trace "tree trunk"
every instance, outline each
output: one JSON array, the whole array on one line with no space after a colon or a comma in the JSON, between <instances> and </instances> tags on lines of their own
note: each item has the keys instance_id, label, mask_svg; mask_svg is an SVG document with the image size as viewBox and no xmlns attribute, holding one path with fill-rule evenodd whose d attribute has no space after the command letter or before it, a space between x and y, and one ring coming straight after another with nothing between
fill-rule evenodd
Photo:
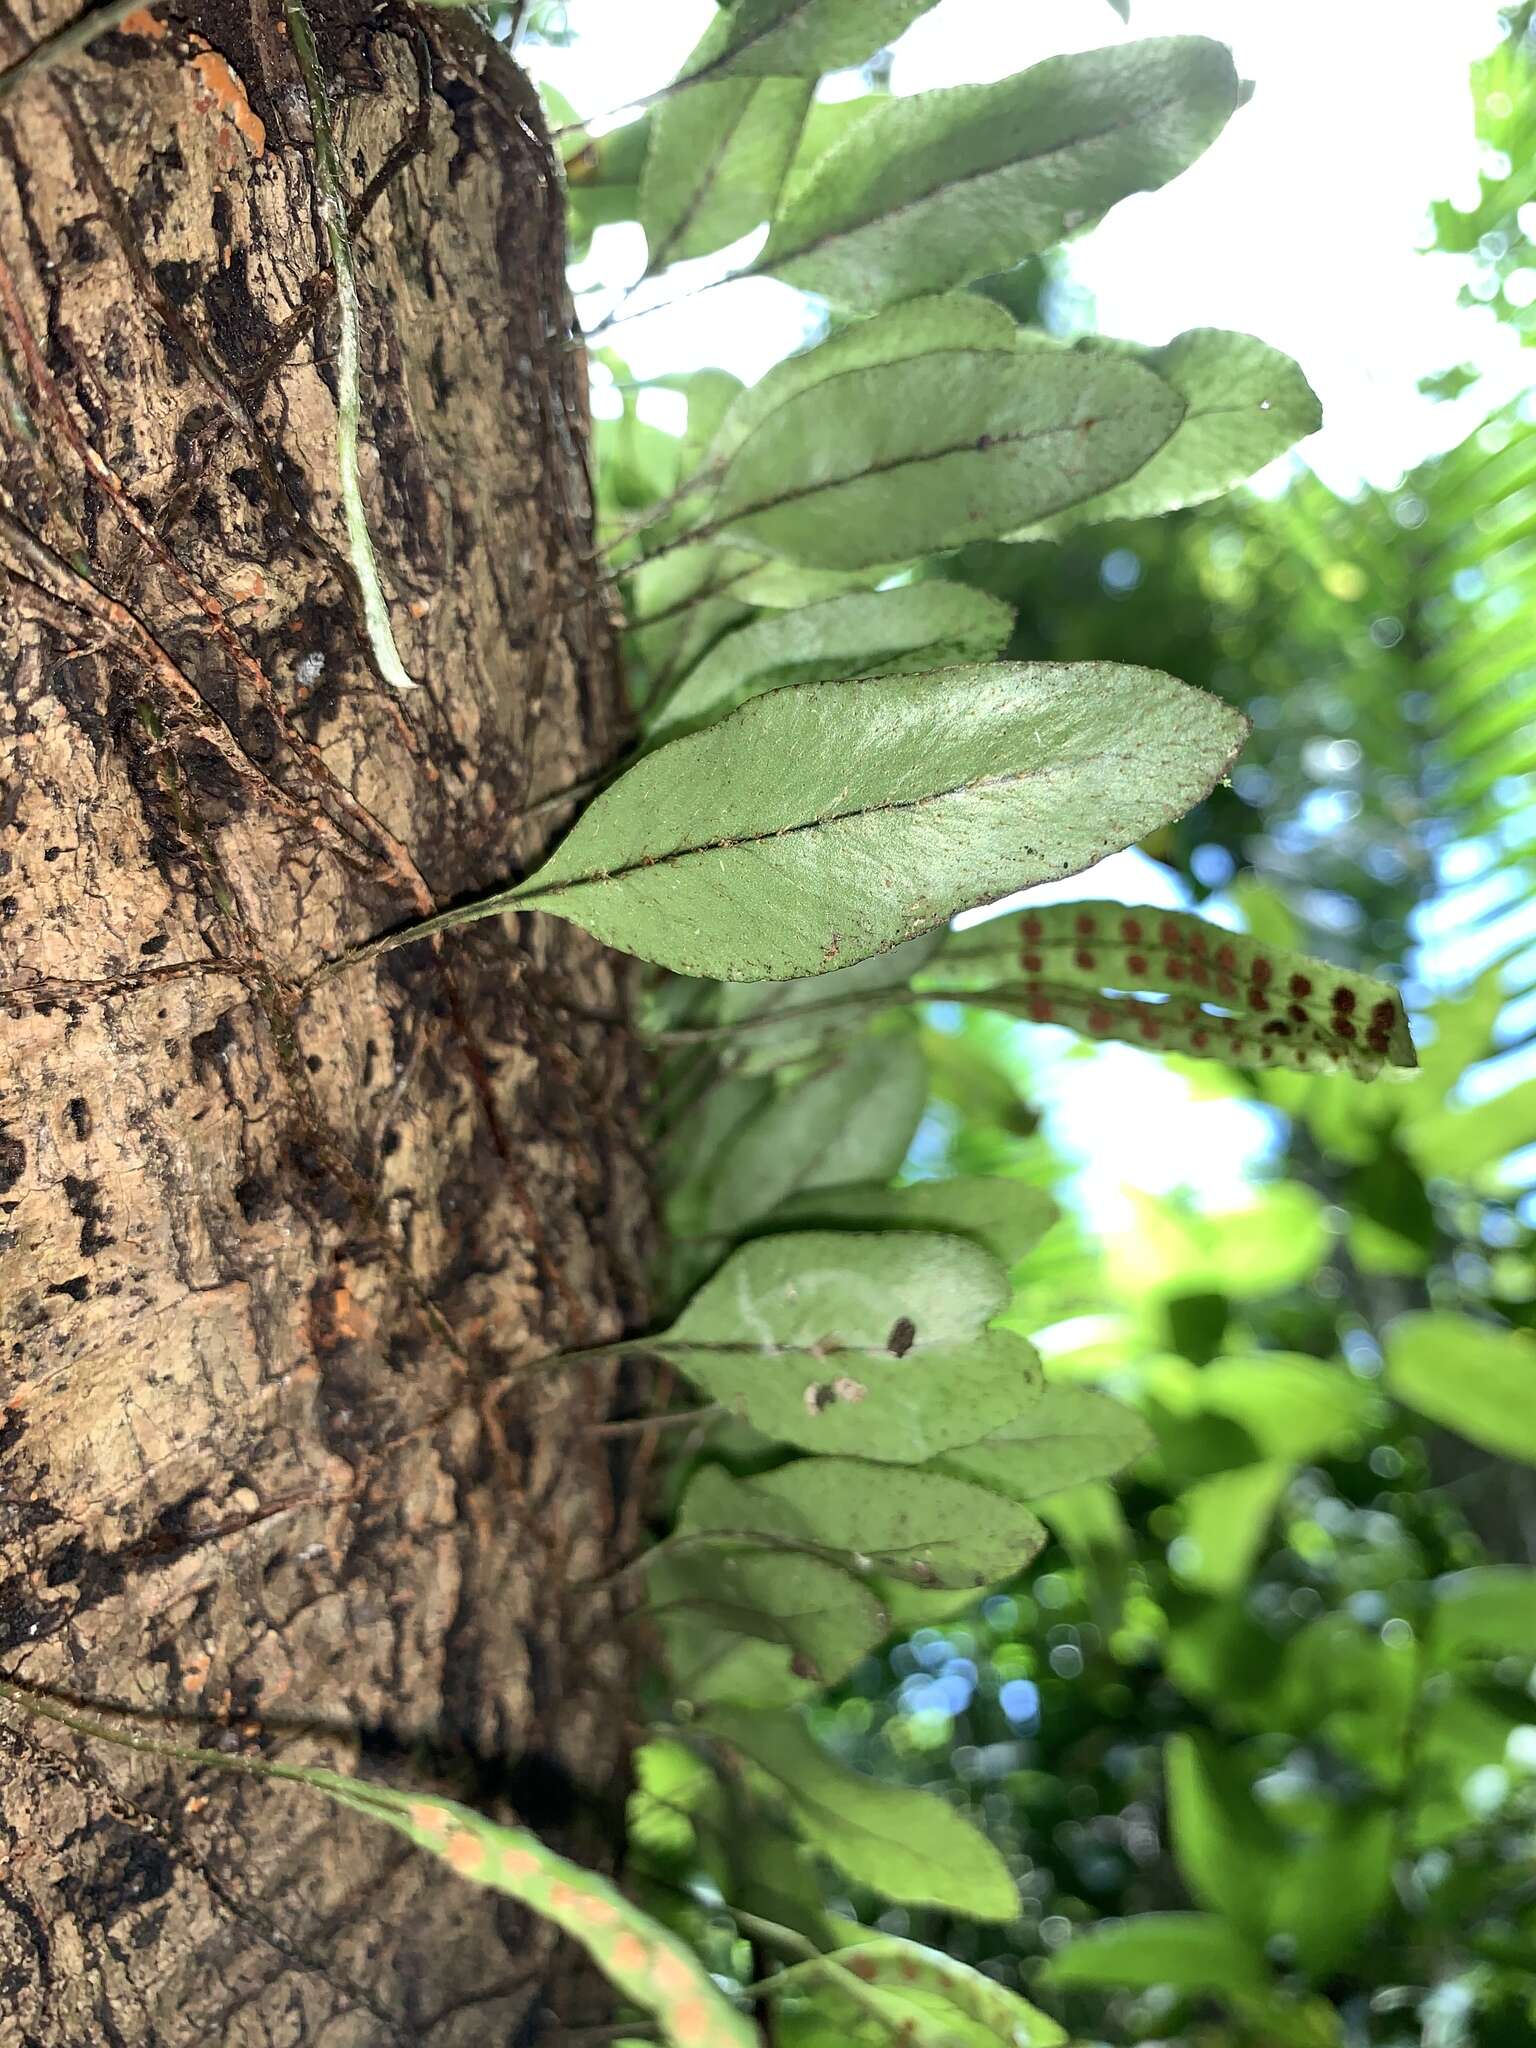
<instances>
[{"instance_id":1,"label":"tree trunk","mask_svg":"<svg viewBox=\"0 0 1536 2048\"><path fill-rule=\"evenodd\" d=\"M0 958L6 1055L0 1075L0 1672L22 1684L183 1719L186 1742L335 1760L465 1795L602 1861L624 1769L626 1636L599 1581L631 1538L623 1472L594 1431L612 1392L608 1368L518 1369L638 1321L651 1213L636 1132L637 1052L624 1028L625 967L568 927L536 917L490 922L308 986L315 965L368 936L526 869L570 808L527 808L609 760L623 737L612 616L592 566L584 388L564 292L560 183L533 95L505 54L462 17L402 6L313 9L353 206L363 299L363 489L412 694L387 688L369 658L337 488L334 291L317 209L309 110L275 0L213 0L185 15L143 13L26 83L0 106L0 562L5 572ZM559 2038L590 1992L541 1924L302 1790L133 1757L6 1710L0 1725L0 2035L33 2048L509 2043ZM7 62L75 10L49 3L27 22L0 4Z\"/></svg>"}]
</instances>

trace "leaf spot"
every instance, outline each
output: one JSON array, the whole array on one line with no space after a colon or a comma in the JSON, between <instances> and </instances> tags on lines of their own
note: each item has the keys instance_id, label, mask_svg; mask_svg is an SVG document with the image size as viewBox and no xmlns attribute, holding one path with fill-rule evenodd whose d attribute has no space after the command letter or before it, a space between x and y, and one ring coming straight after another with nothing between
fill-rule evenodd
<instances>
[{"instance_id":1,"label":"leaf spot","mask_svg":"<svg viewBox=\"0 0 1536 2048\"><path fill-rule=\"evenodd\" d=\"M915 1325L909 1317L899 1317L893 1325L887 1341L887 1348L891 1355L899 1359L905 1356L911 1349L916 1337Z\"/></svg>"}]
</instances>

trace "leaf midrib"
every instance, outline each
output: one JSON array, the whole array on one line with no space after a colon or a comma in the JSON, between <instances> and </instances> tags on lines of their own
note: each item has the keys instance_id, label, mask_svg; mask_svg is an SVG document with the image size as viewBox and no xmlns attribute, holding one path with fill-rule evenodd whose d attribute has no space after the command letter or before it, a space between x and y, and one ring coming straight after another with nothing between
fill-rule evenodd
<instances>
[{"instance_id":1,"label":"leaf midrib","mask_svg":"<svg viewBox=\"0 0 1536 2048\"><path fill-rule=\"evenodd\" d=\"M1073 755L1066 762L1052 761L1038 767L982 777L913 798L869 803L844 811L832 811L807 820L736 838L721 838L680 847L609 869L601 869L536 888L538 874L510 894L520 903L530 904L562 894L572 889L622 881L631 875L719 852L768 844L821 830L844 821L910 812L977 792L1061 774L1064 766L1077 770L1088 760L1129 764L1134 757L1108 750L1087 756ZM1238 745L1234 745L1226 760L1234 759ZM776 691L750 702L762 703Z\"/></svg>"}]
</instances>

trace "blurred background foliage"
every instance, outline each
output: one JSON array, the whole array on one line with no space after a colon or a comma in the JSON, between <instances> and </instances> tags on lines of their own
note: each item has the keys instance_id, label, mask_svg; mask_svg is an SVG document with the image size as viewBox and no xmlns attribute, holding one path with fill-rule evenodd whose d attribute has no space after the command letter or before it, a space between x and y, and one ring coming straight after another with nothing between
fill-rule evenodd
<instances>
[{"instance_id":1,"label":"blurred background foliage","mask_svg":"<svg viewBox=\"0 0 1536 2048\"><path fill-rule=\"evenodd\" d=\"M1066 1490L1038 1504L1053 1539L1026 1575L982 1599L893 1588L898 1632L809 1713L830 1750L876 1776L942 1789L1004 1848L1021 1886L1023 1918L1005 1930L888 1908L813 1869L783 1836L757 1834L685 1748L660 1740L643 1751L634 1815L636 1881L732 1975L750 1927L724 1900L817 1938L830 1909L927 1941L1027 1992L1084 2041L1519 2048L1536 2041L1536 1294L1536 406L1516 402L1392 488L1340 496L1299 466L1286 488L1167 517L958 552L924 570L1001 597L1018 613L1009 656L1148 662L1244 706L1256 730L1230 786L1143 851L1163 869L1166 900L1404 984L1423 1071L1376 1081L1250 1074L1086 1046L993 1012L932 1003L920 1019L930 1098L902 1176L998 1174L1062 1195L1065 1215L1017 1267L1011 1321L1042 1345L1051 1379L1104 1387L1140 1412L1148 1445L1121 1482ZM1181 1190L1132 1196L1111 1228L1072 1191L1078 1166L1040 1102L1063 1059L1163 1065L1206 1102L1227 1099L1260 1114L1268 1138L1225 1210ZM1525 5L1474 76L1471 106L1486 148L1476 205L1435 209L1437 246L1479 258L1471 294L1530 339L1536 332L1536 37ZM601 358L624 402L597 430L604 502L634 512L668 497L737 385L720 369L660 381L687 400L685 438L644 419L621 353ZM686 1054L662 1074L680 1285L709 1264L687 1229L692 1164L777 1083L773 1061ZM747 615L734 598L629 590L644 612L688 607L631 639L631 672L641 698ZM633 123L585 149L573 188L577 254L598 225L632 216L639 143ZM1060 321L1064 278L1040 260L982 288L1023 318ZM753 1458L726 1430L688 1436L668 1481L674 1495L698 1457ZM544 35L566 36L576 8L537 11ZM1447 365L1447 396L1471 381Z\"/></svg>"}]
</instances>

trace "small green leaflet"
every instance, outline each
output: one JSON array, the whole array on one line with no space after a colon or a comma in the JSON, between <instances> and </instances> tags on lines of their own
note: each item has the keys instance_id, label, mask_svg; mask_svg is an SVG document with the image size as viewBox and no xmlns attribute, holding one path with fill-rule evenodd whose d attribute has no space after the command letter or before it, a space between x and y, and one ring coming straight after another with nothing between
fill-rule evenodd
<instances>
[{"instance_id":1,"label":"small green leaflet","mask_svg":"<svg viewBox=\"0 0 1536 2048\"><path fill-rule=\"evenodd\" d=\"M932 580L883 591L853 593L787 611L762 616L716 643L659 712L646 720L651 738L665 739L724 714L749 697L784 685L931 669L997 654L1006 644L1013 629L1013 608L965 586Z\"/></svg>"},{"instance_id":2,"label":"small green leaflet","mask_svg":"<svg viewBox=\"0 0 1536 2048\"><path fill-rule=\"evenodd\" d=\"M647 236L650 270L656 271L672 261L698 258L741 238L768 217L795 155L812 92L812 81L783 77L731 77L693 87L665 98L651 116L650 142L639 187L639 218Z\"/></svg>"},{"instance_id":3,"label":"small green leaflet","mask_svg":"<svg viewBox=\"0 0 1536 2048\"><path fill-rule=\"evenodd\" d=\"M763 1220L766 1228L880 1230L921 1229L969 1238L982 1245L1005 1267L1013 1267L1044 1236L1060 1215L1054 1200L1040 1188L1003 1177L957 1176L890 1187L869 1183L809 1189L784 1201Z\"/></svg>"},{"instance_id":4,"label":"small green leaflet","mask_svg":"<svg viewBox=\"0 0 1536 2048\"><path fill-rule=\"evenodd\" d=\"M925 1791L863 1777L833 1760L793 1716L714 1707L700 1720L704 1731L729 1745L771 1779L804 1839L854 1881L902 1903L930 1905L981 1920L1010 1921L1018 1914L1016 1885L995 1846L941 1799Z\"/></svg>"},{"instance_id":5,"label":"small green leaflet","mask_svg":"<svg viewBox=\"0 0 1536 2048\"><path fill-rule=\"evenodd\" d=\"M1302 1968L1324 1977L1365 1931L1389 1895L1393 1815L1386 1803L1328 1807L1323 1827L1295 1836L1256 1801L1241 1758L1219 1750L1211 1739L1181 1733L1170 1737L1166 1749L1169 1808L1176 1860L1188 1886L1200 1902L1229 1920L1255 1944L1280 1934L1295 1942Z\"/></svg>"},{"instance_id":6,"label":"small green leaflet","mask_svg":"<svg viewBox=\"0 0 1536 2048\"><path fill-rule=\"evenodd\" d=\"M555 1853L526 1829L501 1825L452 1800L425 1793L400 1791L323 1768L272 1763L253 1757L190 1749L102 1725L0 1680L0 1697L22 1711L53 1720L83 1735L200 1768L221 1770L309 1786L343 1807L390 1826L463 1877L506 1894L557 1925L585 1949L622 1995L653 2015L664 2040L676 2048L758 2048L758 2031L728 2004L699 1960L681 1941L641 1911L603 1878Z\"/></svg>"},{"instance_id":7,"label":"small green leaflet","mask_svg":"<svg viewBox=\"0 0 1536 2048\"><path fill-rule=\"evenodd\" d=\"M705 1210L708 1231L731 1237L799 1191L860 1178L886 1179L901 1163L921 1116L926 1096L926 1067L915 1039L906 1031L897 1036L861 1039L817 1075L775 1095L737 1131L720 1156Z\"/></svg>"},{"instance_id":8,"label":"small green leaflet","mask_svg":"<svg viewBox=\"0 0 1536 2048\"><path fill-rule=\"evenodd\" d=\"M1170 1833L1179 1873L1196 1902L1225 1918L1254 1944L1262 1946L1273 1930L1270 1905L1287 1847L1285 1833L1255 1801L1239 1758L1219 1750L1211 1739L1181 1732L1170 1735L1164 1749Z\"/></svg>"},{"instance_id":9,"label":"small green leaflet","mask_svg":"<svg viewBox=\"0 0 1536 2048\"><path fill-rule=\"evenodd\" d=\"M1284 1065L1319 1072L1346 1071L1368 1079L1386 1064L1410 1068L1417 1063L1400 997L1390 984L1214 927L1189 913L1128 908L1110 901L1046 905L954 933L917 981L930 994L969 989L990 992L1004 1006L1037 1021L1063 1024L1086 1035L1251 1065ZM1145 1002L1121 991L1147 991L1170 1000Z\"/></svg>"},{"instance_id":10,"label":"small green leaflet","mask_svg":"<svg viewBox=\"0 0 1536 2048\"><path fill-rule=\"evenodd\" d=\"M1266 1460L1215 1472L1194 1482L1179 1496L1184 1519L1183 1541L1176 1568L1180 1580L1210 1594L1235 1594L1248 1579L1279 1502L1294 1472L1290 1462Z\"/></svg>"},{"instance_id":11,"label":"small green leaflet","mask_svg":"<svg viewBox=\"0 0 1536 2048\"><path fill-rule=\"evenodd\" d=\"M1117 1473L1152 1447L1152 1434L1138 1413L1097 1390L1064 1383L1047 1385L1038 1401L1024 1414L979 1441L945 1452L931 1469L965 1479L1015 1501L1030 1501Z\"/></svg>"},{"instance_id":12,"label":"small green leaflet","mask_svg":"<svg viewBox=\"0 0 1536 2048\"><path fill-rule=\"evenodd\" d=\"M712 726L650 753L589 807L546 866L512 892L414 927L412 937L507 908L542 908L572 919L606 942L688 974L723 980L791 979L850 964L932 928L961 908L1078 871L1192 808L1227 770L1248 729L1242 714L1156 671L1096 663L1067 666L1008 663L768 692Z\"/></svg>"},{"instance_id":13,"label":"small green leaflet","mask_svg":"<svg viewBox=\"0 0 1536 2048\"><path fill-rule=\"evenodd\" d=\"M1446 1310L1402 1316L1389 1327L1385 1348L1385 1380L1390 1391L1407 1405L1490 1452L1536 1465L1536 1340L1529 1332L1509 1330Z\"/></svg>"},{"instance_id":14,"label":"small green leaflet","mask_svg":"<svg viewBox=\"0 0 1536 2048\"><path fill-rule=\"evenodd\" d=\"M583 245L598 226L638 217L638 183L650 140L649 115L595 138L587 138L564 157L572 245ZM563 122L576 123L575 110L554 105L551 110Z\"/></svg>"},{"instance_id":15,"label":"small green leaflet","mask_svg":"<svg viewBox=\"0 0 1536 2048\"><path fill-rule=\"evenodd\" d=\"M1208 1991L1238 1997L1268 1991L1274 1982L1262 1952L1227 1921L1214 1914L1170 1912L1140 1914L1132 1919L1101 1924L1077 1935L1042 1966L1041 1981L1057 1987L1097 1983L1141 1990L1164 1984L1188 1992Z\"/></svg>"},{"instance_id":16,"label":"small green leaflet","mask_svg":"<svg viewBox=\"0 0 1536 2048\"><path fill-rule=\"evenodd\" d=\"M674 1362L708 1397L726 1404L767 1435L808 1450L912 1465L1011 1420L1039 1398L1039 1364L1032 1347L1013 1333L984 1327L1009 1299L1006 1274L982 1248L963 1239L916 1232L864 1234L833 1232L766 1236L739 1247L693 1297L672 1327L645 1344Z\"/></svg>"},{"instance_id":17,"label":"small green leaflet","mask_svg":"<svg viewBox=\"0 0 1536 2048\"><path fill-rule=\"evenodd\" d=\"M997 1495L938 1472L851 1458L808 1458L750 1478L734 1479L719 1467L704 1467L691 1484L682 1506L679 1527L690 1532L718 1531L722 1538L758 1538L767 1544L801 1545L861 1572L872 1571L927 1587L981 1587L1012 1576L1043 1548L1046 1530L1028 1510Z\"/></svg>"},{"instance_id":18,"label":"small green leaflet","mask_svg":"<svg viewBox=\"0 0 1536 2048\"><path fill-rule=\"evenodd\" d=\"M822 73L860 64L883 45L897 39L935 0L736 0L736 4L718 16L684 67L675 90L686 99L695 79L726 74L816 79Z\"/></svg>"},{"instance_id":19,"label":"small green leaflet","mask_svg":"<svg viewBox=\"0 0 1536 2048\"><path fill-rule=\"evenodd\" d=\"M820 1557L789 1549L723 1545L661 1547L647 1563L648 1614L661 1636L675 1694L696 1703L727 1702L758 1706L787 1705L841 1679L889 1633L889 1621L878 1597L857 1578Z\"/></svg>"},{"instance_id":20,"label":"small green leaflet","mask_svg":"<svg viewBox=\"0 0 1536 2048\"><path fill-rule=\"evenodd\" d=\"M1435 1602L1428 1641L1436 1662L1450 1666L1465 1657L1497 1658L1513 1654L1527 1656L1536 1640L1536 1571L1510 1565L1471 1568L1439 1578L1434 1584Z\"/></svg>"},{"instance_id":21,"label":"small green leaflet","mask_svg":"<svg viewBox=\"0 0 1536 2048\"><path fill-rule=\"evenodd\" d=\"M894 2039L915 2048L1054 2048L1067 2040L1065 2029L989 1976L940 1952L903 1938L849 1927L850 1945L778 1973L763 1988L775 2000L803 1993L818 2010L830 2004L853 2030L853 2038L887 2048Z\"/></svg>"},{"instance_id":22,"label":"small green leaflet","mask_svg":"<svg viewBox=\"0 0 1536 2048\"><path fill-rule=\"evenodd\" d=\"M1275 1350L1244 1356L1224 1356L1188 1376L1188 1395L1200 1408L1238 1422L1265 1457L1301 1462L1351 1447L1381 1422L1381 1402L1375 1389L1342 1365Z\"/></svg>"},{"instance_id":23,"label":"small green leaflet","mask_svg":"<svg viewBox=\"0 0 1536 2048\"><path fill-rule=\"evenodd\" d=\"M1125 196L1165 184L1210 146L1239 102L1241 89L1226 48L1205 38L1176 36L1054 58L1010 79L895 99L875 108L819 161L779 214L756 269L862 310L959 284L1015 264L1097 218Z\"/></svg>"},{"instance_id":24,"label":"small green leaflet","mask_svg":"<svg viewBox=\"0 0 1536 2048\"><path fill-rule=\"evenodd\" d=\"M1248 335L1212 329L1195 329L1157 350L1093 338L1074 345L1080 353L1114 353L1136 360L1157 372L1184 400L1184 416L1170 439L1131 479L1043 524L1035 531L1054 535L1084 524L1143 517L1201 503L1229 490L1322 426L1321 406L1298 365L1287 355Z\"/></svg>"}]
</instances>

